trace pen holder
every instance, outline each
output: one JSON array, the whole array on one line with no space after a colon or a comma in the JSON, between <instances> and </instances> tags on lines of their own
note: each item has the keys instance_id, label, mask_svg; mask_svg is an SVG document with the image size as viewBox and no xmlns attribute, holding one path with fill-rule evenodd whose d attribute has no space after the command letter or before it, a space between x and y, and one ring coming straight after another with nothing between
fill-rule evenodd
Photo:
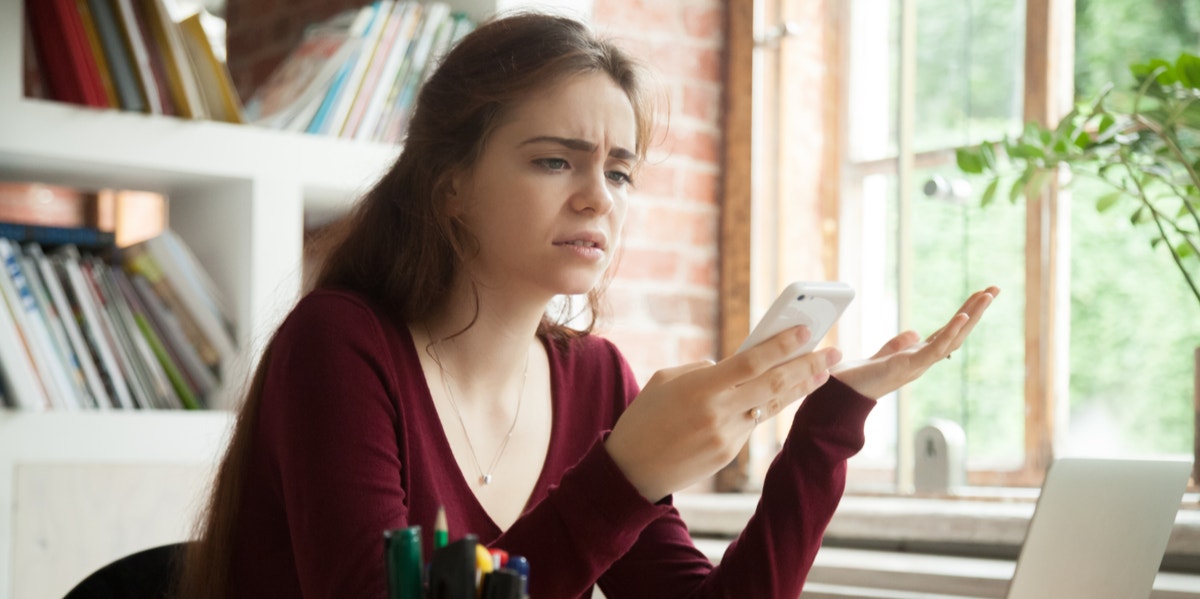
<instances>
[{"instance_id":1,"label":"pen holder","mask_svg":"<svg viewBox=\"0 0 1200 599\"><path fill-rule=\"evenodd\" d=\"M385 559L390 599L423 599L424 595L423 581L422 550L420 535L421 529L418 525L409 528L384 531Z\"/></svg>"}]
</instances>

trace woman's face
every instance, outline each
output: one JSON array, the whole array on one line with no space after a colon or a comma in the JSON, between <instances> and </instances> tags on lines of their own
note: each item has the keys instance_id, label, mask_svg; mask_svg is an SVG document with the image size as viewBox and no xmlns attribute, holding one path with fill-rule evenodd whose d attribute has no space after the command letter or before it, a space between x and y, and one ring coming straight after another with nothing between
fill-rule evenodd
<instances>
[{"instance_id":1,"label":"woman's face","mask_svg":"<svg viewBox=\"0 0 1200 599\"><path fill-rule=\"evenodd\" d=\"M633 108L626 94L605 74L578 75L538 92L509 109L485 145L474 167L455 180L450 206L480 243L478 255L468 259L466 267L478 282L488 287L543 302L556 294L585 294L600 281L617 247L627 207L631 171L635 163L636 126Z\"/></svg>"}]
</instances>

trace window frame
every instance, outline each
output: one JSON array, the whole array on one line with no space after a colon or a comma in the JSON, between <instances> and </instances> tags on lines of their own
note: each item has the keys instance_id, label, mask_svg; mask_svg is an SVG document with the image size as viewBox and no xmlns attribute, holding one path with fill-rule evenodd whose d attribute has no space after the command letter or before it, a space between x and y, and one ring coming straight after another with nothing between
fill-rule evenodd
<instances>
[{"instance_id":1,"label":"window frame","mask_svg":"<svg viewBox=\"0 0 1200 599\"><path fill-rule=\"evenodd\" d=\"M754 107L771 112L763 118L781 125L768 128L771 135L786 134L789 108L797 105L788 95L787 85L770 86L772 97L755 103L755 52L776 52L770 60L759 59L758 68L773 70L776 82L787 67L790 40L769 35L790 30L765 24L788 22L788 0L729 0L727 7L727 49L722 206L720 216L719 355L730 356L751 327L751 291L764 268L753 264L751 213L757 201L751 184L772 190L764 199L780 211L781 190L795 188L794 171L775 168L777 180L763 180L754 163ZM968 473L968 484L986 486L1039 486L1054 455L1055 439L1063 439L1066 373L1056 372L1056 359L1067 335L1063 304L1069 300L1068 283L1058 268L1060 229L1066 224L1056 186L1039 197L1030 197L1026 204L1025 269L1025 431L1023 460L1016 470L973 470ZM1024 87L1024 120L1050 124L1069 111L1073 102L1074 0L1026 0ZM838 76L846 62L848 2L824 2L817 10L826 37L824 56L832 66L822 92L827 98L819 129L809 133L823 137L823 163L838 165L838 171L826 177L814 192L816 205L835 214L847 179L843 171L847 108L845 82ZM855 164L852 168L895 172L901 177L922 165L946 163L954 158L947 150L915 154L901 150L899 158ZM717 491L743 491L751 484L749 449L744 449L738 459L719 474L714 484ZM911 481L911 459L905 459L914 431L902 425L899 432L896 480L898 492L907 490ZM818 235L819 244L807 249L819 253L826 273L837 274L838 235L835 231ZM901 0L906 26L911 38L915 25L914 2ZM898 421L905 422L902 406Z\"/></svg>"}]
</instances>

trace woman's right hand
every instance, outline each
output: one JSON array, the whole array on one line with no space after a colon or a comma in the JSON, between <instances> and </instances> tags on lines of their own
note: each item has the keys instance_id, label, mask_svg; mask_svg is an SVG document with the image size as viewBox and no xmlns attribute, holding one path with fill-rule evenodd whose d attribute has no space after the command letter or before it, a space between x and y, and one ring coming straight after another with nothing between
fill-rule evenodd
<instances>
[{"instance_id":1,"label":"woman's right hand","mask_svg":"<svg viewBox=\"0 0 1200 599\"><path fill-rule=\"evenodd\" d=\"M797 353L812 334L806 327L798 327L784 332L750 349L715 363L703 362L657 371L618 421L606 442L607 451L629 480L649 501L655 502L714 473L734 458L757 423L751 413L756 408L762 409L759 420L771 417L793 402L808 395L828 380L830 368L842 358L840 352L832 347L805 354Z\"/></svg>"}]
</instances>

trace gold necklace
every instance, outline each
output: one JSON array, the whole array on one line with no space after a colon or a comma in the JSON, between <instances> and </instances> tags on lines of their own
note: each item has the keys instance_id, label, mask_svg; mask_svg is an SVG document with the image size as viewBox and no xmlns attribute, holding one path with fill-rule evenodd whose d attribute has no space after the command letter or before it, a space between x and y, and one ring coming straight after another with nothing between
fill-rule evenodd
<instances>
[{"instance_id":1,"label":"gold necklace","mask_svg":"<svg viewBox=\"0 0 1200 599\"><path fill-rule=\"evenodd\" d=\"M437 343L432 341L432 337L427 329L427 334L431 340L430 346L435 363L438 365L440 377L449 402L459 423L476 469L479 475L479 483L484 486L491 484L493 474L508 445L518 420L527 379L529 362L529 352L527 352L522 381L518 395L515 413L507 432L489 466L486 472L481 467L464 421L458 408L450 384L451 376L444 367L437 348Z\"/></svg>"}]
</instances>

